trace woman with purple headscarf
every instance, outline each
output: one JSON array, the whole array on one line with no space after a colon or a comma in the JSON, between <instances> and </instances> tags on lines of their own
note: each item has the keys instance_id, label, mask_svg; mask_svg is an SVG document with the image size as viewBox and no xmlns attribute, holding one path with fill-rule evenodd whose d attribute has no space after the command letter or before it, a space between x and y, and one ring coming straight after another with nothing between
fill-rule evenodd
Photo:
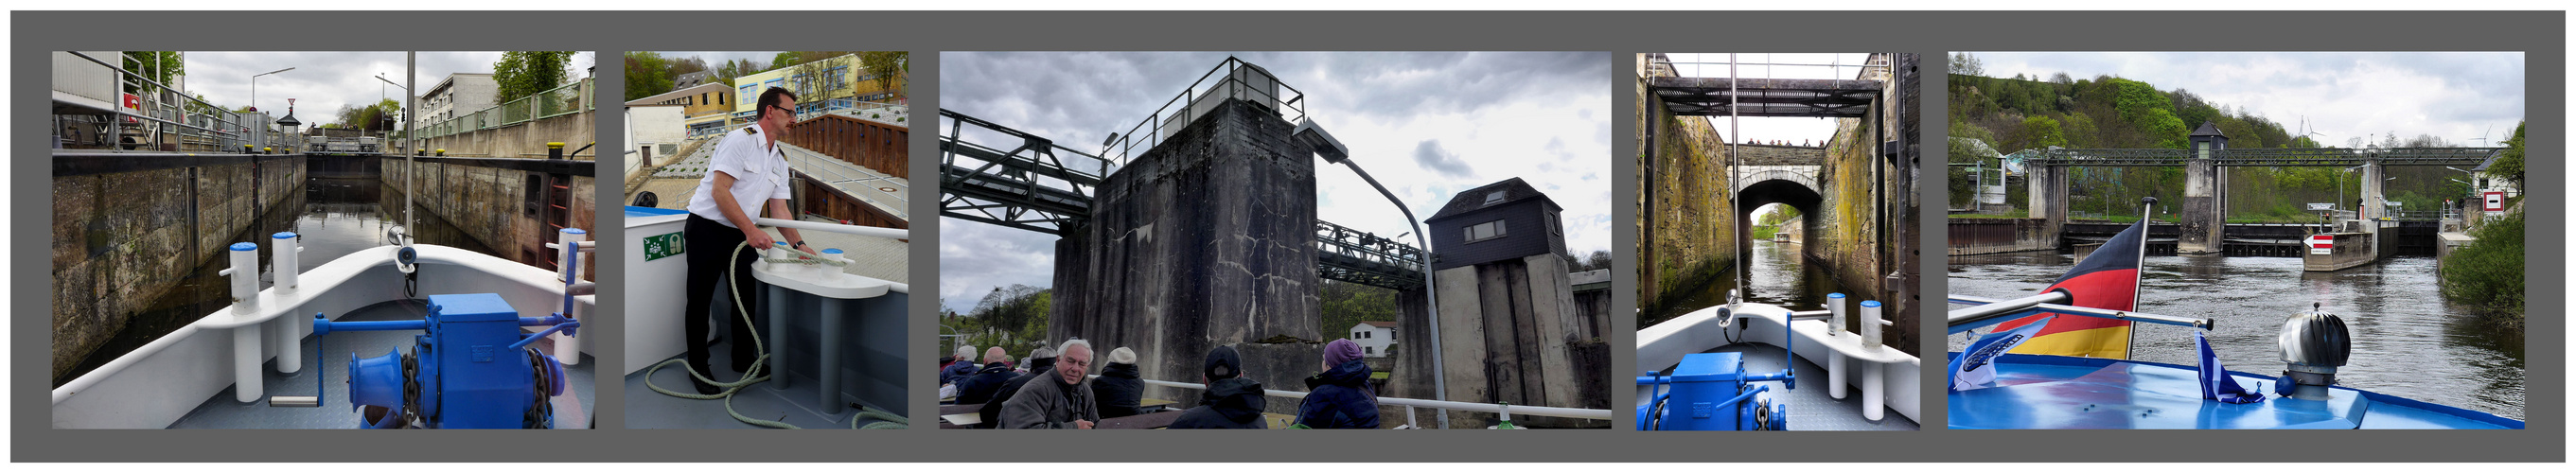
<instances>
[{"instance_id":1,"label":"woman with purple headscarf","mask_svg":"<svg viewBox=\"0 0 2576 473\"><path fill-rule=\"evenodd\" d=\"M1374 429L1379 427L1376 395L1368 383L1371 373L1357 344L1347 339L1336 339L1326 345L1323 356L1323 372L1303 380L1310 392L1299 407L1295 425L1317 429Z\"/></svg>"}]
</instances>

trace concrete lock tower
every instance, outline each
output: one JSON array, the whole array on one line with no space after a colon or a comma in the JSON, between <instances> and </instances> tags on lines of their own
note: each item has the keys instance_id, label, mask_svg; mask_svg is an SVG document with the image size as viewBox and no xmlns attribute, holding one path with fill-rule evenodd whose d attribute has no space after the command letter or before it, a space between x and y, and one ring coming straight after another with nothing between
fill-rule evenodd
<instances>
[{"instance_id":1,"label":"concrete lock tower","mask_svg":"<svg viewBox=\"0 0 2576 473\"><path fill-rule=\"evenodd\" d=\"M2184 255L2201 255L2224 253L2224 209L2226 180L2224 170L2217 165L2217 160L2225 151L2227 138L2212 122L2204 122L2189 135L2190 154L2186 161L2186 183L2177 252Z\"/></svg>"},{"instance_id":2,"label":"concrete lock tower","mask_svg":"<svg viewBox=\"0 0 2576 473\"><path fill-rule=\"evenodd\" d=\"M1448 400L1454 401L1554 407L1601 408L1609 406L1608 389L1602 383L1610 362L1604 315L1577 310L1568 265L1558 254L1567 253L1560 205L1518 177L1460 192L1425 221L1437 255L1433 262L1439 307L1441 347ZM1406 352L1390 385L1409 382L1427 389L1431 370L1426 369L1430 357ZM1433 334L1419 334L1421 310L1405 310L1400 346L1432 346L1412 341ZM1599 427L1599 422L1543 417L1515 417L1513 423L1526 426ZM1492 425L1499 417L1493 414L1451 410L1452 426Z\"/></svg>"},{"instance_id":3,"label":"concrete lock tower","mask_svg":"<svg viewBox=\"0 0 2576 473\"><path fill-rule=\"evenodd\" d=\"M1290 138L1293 126L1283 115L1278 80L1256 66L1245 64L1217 75L1223 79L1178 110L1165 109L1150 130L1159 141L1101 180L1086 221L1067 227L1057 245L1049 343L1059 343L1072 336L1088 340L1102 352L1121 345L1138 352L1141 377L1193 383L1201 378L1204 354L1215 345L1235 345L1251 378L1272 389L1303 390L1300 380L1318 371L1324 338L1319 329L1315 168L1312 148ZM1149 386L1147 397L1195 400L1197 393Z\"/></svg>"}]
</instances>

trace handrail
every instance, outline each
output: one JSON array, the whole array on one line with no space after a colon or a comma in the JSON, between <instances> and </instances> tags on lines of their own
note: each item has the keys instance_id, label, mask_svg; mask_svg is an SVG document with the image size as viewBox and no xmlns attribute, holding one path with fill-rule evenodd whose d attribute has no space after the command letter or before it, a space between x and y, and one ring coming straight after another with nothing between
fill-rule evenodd
<instances>
[{"instance_id":1,"label":"handrail","mask_svg":"<svg viewBox=\"0 0 2576 473\"><path fill-rule=\"evenodd\" d=\"M1283 114L1283 118L1292 123L1305 117L1303 106L1303 92L1283 82L1265 70L1230 55L1225 59L1124 134L1116 136L1104 144L1100 156L1112 156L1111 150L1116 150L1115 162L1123 167L1132 156L1134 149L1140 145L1149 151L1175 130L1162 130L1163 124L1173 118L1187 118L1191 123L1197 119L1193 114L1197 101L1228 87L1228 83L1235 84L1225 95L1234 98L1256 93L1269 102L1296 113L1292 116ZM1287 91L1274 95L1252 87L1235 78L1235 72L1248 69L1266 79L1269 84ZM1180 106L1179 114L1166 117L1164 112L1172 109L1175 104ZM1227 73L1213 83L1208 82L1210 77L1219 77L1218 72ZM1203 84L1209 85L1203 93L1199 87ZM1138 138L1141 130L1147 133L1143 138Z\"/></svg>"},{"instance_id":2,"label":"handrail","mask_svg":"<svg viewBox=\"0 0 2576 473\"><path fill-rule=\"evenodd\" d=\"M2045 314L2058 314L2210 329L2214 328L2214 321L2209 319L2139 313L2135 312L2060 305L2051 302L2071 301L2071 296L2063 292L2052 292L2008 300L1958 295L1949 296L1948 301L1952 304L1972 304L1977 306L1949 311L1947 334L1957 334L2030 315Z\"/></svg>"},{"instance_id":3,"label":"handrail","mask_svg":"<svg viewBox=\"0 0 2576 473\"><path fill-rule=\"evenodd\" d=\"M905 240L911 239L908 229L903 229L802 221L761 217L754 218L756 225L761 225L855 235Z\"/></svg>"},{"instance_id":4,"label":"handrail","mask_svg":"<svg viewBox=\"0 0 2576 473\"><path fill-rule=\"evenodd\" d=\"M1507 411L1511 414L1584 419L1611 420L1612 411L1608 409L1593 409L1478 403L1386 397L1376 397L1377 404L1496 413L1503 413ZM1158 386L1189 389L1204 389L1206 385L1155 380L1140 380L1145 383ZM1264 396L1298 399L1304 399L1308 392L1264 389Z\"/></svg>"},{"instance_id":5,"label":"handrail","mask_svg":"<svg viewBox=\"0 0 2576 473\"><path fill-rule=\"evenodd\" d=\"M242 138L242 134L223 127L201 126L181 121L194 119L193 115L202 117L210 125L230 125L230 129L244 129L241 114L190 95L175 93L177 89L145 76L78 51L62 51L68 54L95 63L116 73L118 77L117 84L110 92L118 96L111 99L109 109L115 116L135 118L200 131L194 134L181 133L182 139L193 138L218 140L216 151L230 151L233 145ZM160 92L142 91L137 97L155 97L152 101L160 107L170 107L178 110L157 110L174 113L180 117L175 119L143 113L129 112L122 102L127 78L139 82L136 89L155 88ZM206 112L190 113L185 105L168 104L157 97L164 93L178 96L183 100L195 103ZM145 140L158 143L160 136L147 134ZM112 142L119 138L110 135L111 148L118 147Z\"/></svg>"}]
</instances>

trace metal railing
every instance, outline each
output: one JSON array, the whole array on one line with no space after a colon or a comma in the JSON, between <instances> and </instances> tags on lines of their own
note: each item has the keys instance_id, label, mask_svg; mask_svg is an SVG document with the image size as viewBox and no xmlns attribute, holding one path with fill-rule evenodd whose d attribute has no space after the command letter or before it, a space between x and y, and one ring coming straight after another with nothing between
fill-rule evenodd
<instances>
[{"instance_id":1,"label":"metal railing","mask_svg":"<svg viewBox=\"0 0 2576 473\"><path fill-rule=\"evenodd\" d=\"M1444 409L1504 414L1506 418L1514 414L1532 416L1603 420L1612 420L1612 410L1480 403L1385 397L1376 397L1377 404L1384 406L1402 406L1410 408ZM1155 380L1142 380L1145 384L1184 389L1206 389L1204 384L1174 382ZM1309 392L1264 389L1264 396L1303 400Z\"/></svg>"},{"instance_id":2,"label":"metal railing","mask_svg":"<svg viewBox=\"0 0 2576 473\"><path fill-rule=\"evenodd\" d=\"M110 91L118 95L108 104L114 117L104 124L103 144L111 148L123 148L126 130L137 130L138 137L133 146L159 151L237 152L243 145L268 146L273 143L249 143L248 139L252 126L266 131L268 123L249 123L246 117L263 116L249 112L235 112L186 94L152 79L77 51L63 52L97 64L115 73ZM127 109L121 101L130 88L137 97L139 109ZM176 137L179 142L171 143L164 139Z\"/></svg>"},{"instance_id":3,"label":"metal railing","mask_svg":"<svg viewBox=\"0 0 2576 473\"><path fill-rule=\"evenodd\" d=\"M1230 56L1129 130L1107 141L1099 155L1122 166L1140 150L1150 150L1169 136L1228 99L1245 99L1279 114L1286 122L1295 123L1305 118L1303 92L1281 82L1264 69ZM1203 99L1213 99L1218 101L1204 104L1198 102Z\"/></svg>"},{"instance_id":4,"label":"metal railing","mask_svg":"<svg viewBox=\"0 0 2576 473\"><path fill-rule=\"evenodd\" d=\"M491 107L424 125L419 127L421 138L435 138L526 123L531 121L597 109L593 95L592 79L586 78L569 84Z\"/></svg>"},{"instance_id":5,"label":"metal railing","mask_svg":"<svg viewBox=\"0 0 2576 473\"><path fill-rule=\"evenodd\" d=\"M1424 253L1420 248L1317 219L1316 241L1319 277L1400 291L1417 289L1423 286Z\"/></svg>"}]
</instances>

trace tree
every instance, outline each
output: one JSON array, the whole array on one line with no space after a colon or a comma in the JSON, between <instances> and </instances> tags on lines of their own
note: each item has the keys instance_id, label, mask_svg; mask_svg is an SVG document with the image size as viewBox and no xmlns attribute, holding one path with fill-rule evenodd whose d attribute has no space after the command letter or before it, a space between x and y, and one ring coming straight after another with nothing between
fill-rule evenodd
<instances>
[{"instance_id":1,"label":"tree","mask_svg":"<svg viewBox=\"0 0 2576 473\"><path fill-rule=\"evenodd\" d=\"M763 71L780 69L790 67L799 63L801 56L799 52L792 51L778 52L773 58L768 67L762 68Z\"/></svg>"},{"instance_id":2,"label":"tree","mask_svg":"<svg viewBox=\"0 0 2576 473\"><path fill-rule=\"evenodd\" d=\"M859 53L859 62L864 71L871 76L879 89L892 93L894 97L901 98L908 96L903 91L895 88L893 83L908 74L908 51L871 51Z\"/></svg>"},{"instance_id":3,"label":"tree","mask_svg":"<svg viewBox=\"0 0 2576 473\"><path fill-rule=\"evenodd\" d=\"M684 74L709 71L708 67L704 60L696 57L689 57L669 60L669 75L675 80Z\"/></svg>"},{"instance_id":4,"label":"tree","mask_svg":"<svg viewBox=\"0 0 2576 473\"><path fill-rule=\"evenodd\" d=\"M1584 263L1580 269L1582 271L1587 271L1611 269L1614 263L1613 254L1606 250L1597 250L1586 256Z\"/></svg>"},{"instance_id":5,"label":"tree","mask_svg":"<svg viewBox=\"0 0 2576 473\"><path fill-rule=\"evenodd\" d=\"M1044 321L1051 306L1051 297L1048 289L1015 284L1007 287L998 287L988 294L969 312L969 316L976 319L986 329L999 335L1007 335L1007 340L986 341L984 345L999 345L1003 342L1043 338ZM1039 330L1035 335L1027 333L1034 322Z\"/></svg>"},{"instance_id":6,"label":"tree","mask_svg":"<svg viewBox=\"0 0 2576 473\"><path fill-rule=\"evenodd\" d=\"M568 68L574 51L511 51L504 53L501 59L493 65L493 73L497 88L495 102L504 104L556 88L568 82L570 75Z\"/></svg>"},{"instance_id":7,"label":"tree","mask_svg":"<svg viewBox=\"0 0 2576 473\"><path fill-rule=\"evenodd\" d=\"M656 52L642 51L630 51L623 54L625 87L624 100L630 101L670 91L673 87L674 75L669 61Z\"/></svg>"},{"instance_id":8,"label":"tree","mask_svg":"<svg viewBox=\"0 0 2576 473\"><path fill-rule=\"evenodd\" d=\"M170 84L174 78L185 75L185 66L182 53L177 51L127 51L122 54L122 62L125 70L162 84ZM142 94L149 85L138 81L125 80L124 92Z\"/></svg>"},{"instance_id":9,"label":"tree","mask_svg":"<svg viewBox=\"0 0 2576 473\"><path fill-rule=\"evenodd\" d=\"M1320 332L1326 340L1348 337L1347 330L1364 321L1396 321L1400 315L1395 291L1388 289L1335 280L1322 280L1318 288Z\"/></svg>"},{"instance_id":10,"label":"tree","mask_svg":"<svg viewBox=\"0 0 2576 473\"><path fill-rule=\"evenodd\" d=\"M2496 179L2519 185L2523 183L2526 176L2525 159L2525 124L2518 123L2511 138L2506 141L2506 148L2487 170Z\"/></svg>"},{"instance_id":11,"label":"tree","mask_svg":"<svg viewBox=\"0 0 2576 473\"><path fill-rule=\"evenodd\" d=\"M1973 76L1983 76L1985 73L1982 66L1982 61L1967 52L1954 52L1951 57L1949 64L1951 74Z\"/></svg>"}]
</instances>

